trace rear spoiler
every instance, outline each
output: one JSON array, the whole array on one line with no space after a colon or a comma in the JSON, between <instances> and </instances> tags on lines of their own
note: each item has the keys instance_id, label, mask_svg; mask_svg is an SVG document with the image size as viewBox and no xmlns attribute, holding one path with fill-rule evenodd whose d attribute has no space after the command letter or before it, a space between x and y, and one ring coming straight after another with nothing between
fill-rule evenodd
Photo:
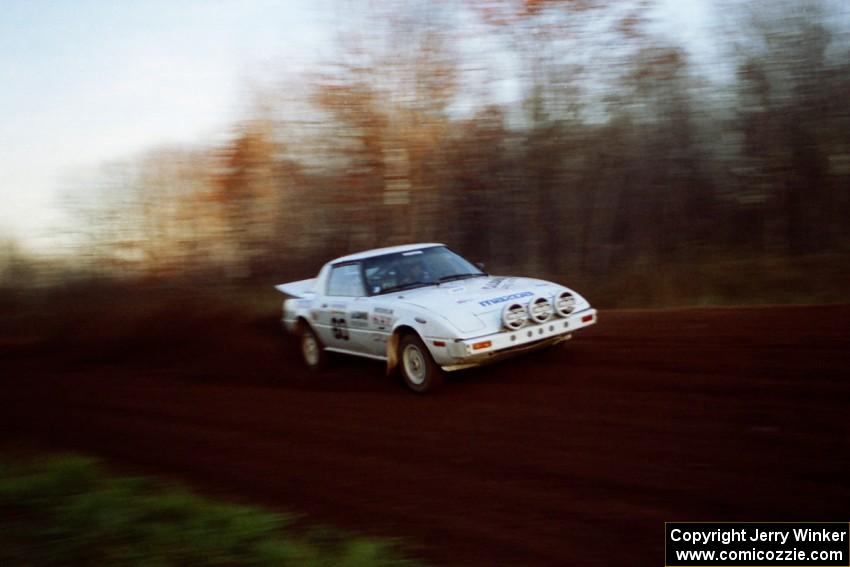
<instances>
[{"instance_id":1,"label":"rear spoiler","mask_svg":"<svg viewBox=\"0 0 850 567\"><path fill-rule=\"evenodd\" d=\"M293 282L276 285L275 288L282 293L296 298L300 298L315 294L314 285L315 287L316 278L310 278Z\"/></svg>"}]
</instances>

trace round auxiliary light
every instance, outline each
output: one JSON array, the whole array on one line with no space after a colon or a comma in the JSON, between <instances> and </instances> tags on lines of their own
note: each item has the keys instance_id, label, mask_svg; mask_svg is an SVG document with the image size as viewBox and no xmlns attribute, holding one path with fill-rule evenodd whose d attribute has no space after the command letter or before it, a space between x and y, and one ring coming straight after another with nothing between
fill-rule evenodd
<instances>
[{"instance_id":1,"label":"round auxiliary light","mask_svg":"<svg viewBox=\"0 0 850 567\"><path fill-rule=\"evenodd\" d=\"M563 291L555 297L555 309L559 315L565 317L571 314L575 310L576 300L574 295L568 291Z\"/></svg>"},{"instance_id":2,"label":"round auxiliary light","mask_svg":"<svg viewBox=\"0 0 850 567\"><path fill-rule=\"evenodd\" d=\"M525 306L519 303L510 303L503 308L502 315L502 323L509 329L515 330L520 328L527 322L528 316L528 312Z\"/></svg>"},{"instance_id":3,"label":"round auxiliary light","mask_svg":"<svg viewBox=\"0 0 850 567\"><path fill-rule=\"evenodd\" d=\"M528 307L529 315L532 320L539 323L547 321L553 315L553 308L550 302L546 297L540 296L536 296L529 302Z\"/></svg>"}]
</instances>

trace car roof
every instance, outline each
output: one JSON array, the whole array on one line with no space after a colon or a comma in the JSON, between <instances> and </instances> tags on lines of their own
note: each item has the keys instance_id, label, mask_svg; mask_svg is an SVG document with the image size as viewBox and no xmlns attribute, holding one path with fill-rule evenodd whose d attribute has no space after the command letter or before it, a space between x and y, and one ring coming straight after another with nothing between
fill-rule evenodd
<instances>
[{"instance_id":1,"label":"car roof","mask_svg":"<svg viewBox=\"0 0 850 567\"><path fill-rule=\"evenodd\" d=\"M345 256L334 259L328 263L333 264L343 262L359 260L375 256L387 254L404 252L426 248L441 246L446 246L441 243L419 243L417 244L410 244L388 247L373 249Z\"/></svg>"}]
</instances>

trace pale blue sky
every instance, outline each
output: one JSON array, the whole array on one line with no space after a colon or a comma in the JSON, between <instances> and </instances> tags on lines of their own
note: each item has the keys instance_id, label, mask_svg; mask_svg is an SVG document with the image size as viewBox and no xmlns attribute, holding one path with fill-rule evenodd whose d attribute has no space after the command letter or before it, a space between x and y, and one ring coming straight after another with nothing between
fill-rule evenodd
<instances>
[{"instance_id":1,"label":"pale blue sky","mask_svg":"<svg viewBox=\"0 0 850 567\"><path fill-rule=\"evenodd\" d=\"M70 179L103 163L164 144L207 144L241 116L249 85L269 75L310 69L330 47L334 31L330 22L337 21L358 2L262 0L4 0L0 20L0 238L11 235L34 247L50 242L49 232L62 218L57 196L68 189ZM706 3L702 0L663 0L673 30L695 44L705 43Z\"/></svg>"},{"instance_id":2,"label":"pale blue sky","mask_svg":"<svg viewBox=\"0 0 850 567\"><path fill-rule=\"evenodd\" d=\"M319 25L317 3L224 0L66 1L4 0L0 18L0 238L9 234L29 241L47 231L61 214L56 205L57 193L66 189L68 179L86 168L157 145L175 143L205 144L211 136L222 133L238 116L250 83L268 72L309 68L322 48L329 43L327 26Z\"/></svg>"}]
</instances>

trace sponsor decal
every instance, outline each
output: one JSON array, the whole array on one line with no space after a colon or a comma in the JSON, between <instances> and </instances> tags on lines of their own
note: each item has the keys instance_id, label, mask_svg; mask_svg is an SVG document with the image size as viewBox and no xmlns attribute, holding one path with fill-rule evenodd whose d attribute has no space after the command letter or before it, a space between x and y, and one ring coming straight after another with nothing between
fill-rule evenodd
<instances>
[{"instance_id":1,"label":"sponsor decal","mask_svg":"<svg viewBox=\"0 0 850 567\"><path fill-rule=\"evenodd\" d=\"M491 279L484 284L481 289L483 290L496 289L508 278L502 277L497 277Z\"/></svg>"},{"instance_id":2,"label":"sponsor decal","mask_svg":"<svg viewBox=\"0 0 850 567\"><path fill-rule=\"evenodd\" d=\"M345 318L340 318L334 317L331 319L331 323L333 335L336 339L345 340L349 340L349 336L347 323Z\"/></svg>"},{"instance_id":3,"label":"sponsor decal","mask_svg":"<svg viewBox=\"0 0 850 567\"><path fill-rule=\"evenodd\" d=\"M496 277L492 278L482 286L481 290L500 289L511 289L516 278L512 277Z\"/></svg>"},{"instance_id":4,"label":"sponsor decal","mask_svg":"<svg viewBox=\"0 0 850 567\"><path fill-rule=\"evenodd\" d=\"M372 325L379 330L385 330L392 326L393 321L393 317L388 315L383 315L373 314L371 320Z\"/></svg>"},{"instance_id":5,"label":"sponsor decal","mask_svg":"<svg viewBox=\"0 0 850 567\"><path fill-rule=\"evenodd\" d=\"M521 292L503 296L481 301L479 301L479 305L483 307L494 305L508 301L534 296L534 292L526 291L525 292Z\"/></svg>"},{"instance_id":6,"label":"sponsor decal","mask_svg":"<svg viewBox=\"0 0 850 567\"><path fill-rule=\"evenodd\" d=\"M362 311L354 311L350 313L350 317L349 326L356 328L364 328L368 326L369 322L369 316L368 312Z\"/></svg>"},{"instance_id":7,"label":"sponsor decal","mask_svg":"<svg viewBox=\"0 0 850 567\"><path fill-rule=\"evenodd\" d=\"M370 320L372 325L375 329L383 331L391 328L394 321L394 310L392 309L381 307L374 307Z\"/></svg>"},{"instance_id":8,"label":"sponsor decal","mask_svg":"<svg viewBox=\"0 0 850 567\"><path fill-rule=\"evenodd\" d=\"M466 290L465 286L456 286L458 287L453 287L448 289L448 293L451 294L458 294L463 292Z\"/></svg>"}]
</instances>

